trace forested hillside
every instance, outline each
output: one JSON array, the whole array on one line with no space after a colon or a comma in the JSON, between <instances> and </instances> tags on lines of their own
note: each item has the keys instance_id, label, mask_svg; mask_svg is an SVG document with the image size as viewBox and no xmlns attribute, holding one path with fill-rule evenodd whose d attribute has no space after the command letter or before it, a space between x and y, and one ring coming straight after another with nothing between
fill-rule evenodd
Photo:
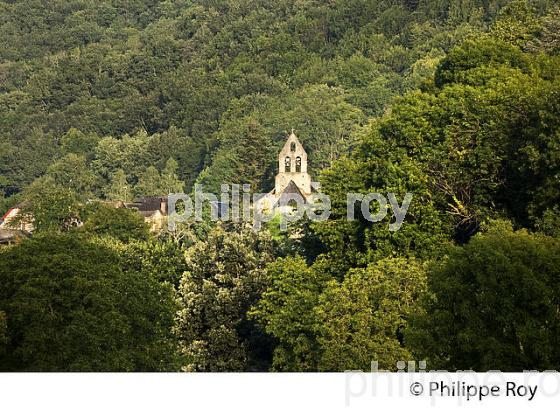
<instances>
[{"instance_id":1,"label":"forested hillside","mask_svg":"<svg viewBox=\"0 0 560 410\"><path fill-rule=\"evenodd\" d=\"M255 188L269 188L275 169L274 156L290 128L294 127L310 154L310 165L316 172L356 145L360 129L369 119L381 115L393 97L420 87L430 87L437 64L452 46L491 29L501 38L536 49L559 46L545 37L556 35L556 20L548 1L536 2L532 10L519 3L500 13L499 9L507 1L277 1L32 1L0 2L1 119L0 185L6 197L19 193L37 178L49 174L48 169L77 161L90 176L80 195L108 197L111 183L120 169L125 172L126 182L134 187L151 165L162 172L169 157L178 162L177 175L189 188L197 179L215 190L222 181L252 183Z\"/></svg>"},{"instance_id":2,"label":"forested hillside","mask_svg":"<svg viewBox=\"0 0 560 410\"><path fill-rule=\"evenodd\" d=\"M153 0L24 0L0 1L0 214L20 202L34 213L37 232L20 244L0 248L0 370L40 370L337 371L369 368L373 359L383 368L394 369L398 360L426 360L431 368L488 370L560 369L560 206L560 4L552 0L338 0ZM204 184L206 191L219 192L220 184L248 183L258 192L270 191L277 168L276 155L293 127L308 152L310 172L333 202L330 220L292 226L298 235L278 233L273 226L258 233L240 226L205 223L183 226L181 233L152 236L136 213L86 203L91 199L131 201L133 197L191 190L195 183ZM345 220L348 192L415 194L401 230L390 232L387 224ZM72 229L67 221L78 215L85 225Z\"/></svg>"}]
</instances>

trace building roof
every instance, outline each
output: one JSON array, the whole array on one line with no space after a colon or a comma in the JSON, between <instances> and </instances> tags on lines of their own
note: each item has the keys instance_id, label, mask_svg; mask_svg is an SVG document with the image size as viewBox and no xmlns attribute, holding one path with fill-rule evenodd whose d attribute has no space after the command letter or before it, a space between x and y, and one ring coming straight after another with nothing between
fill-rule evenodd
<instances>
[{"instance_id":1,"label":"building roof","mask_svg":"<svg viewBox=\"0 0 560 410\"><path fill-rule=\"evenodd\" d=\"M0 226L9 216L9 215L18 209L17 205L16 207L9 208L8 210L0 219Z\"/></svg>"},{"instance_id":2,"label":"building roof","mask_svg":"<svg viewBox=\"0 0 560 410\"><path fill-rule=\"evenodd\" d=\"M135 199L133 203L126 204L126 208L132 208L137 210L144 216L153 214L158 211L162 212L162 213L166 212L167 206L167 196L152 196L148 197L143 197ZM162 210L162 203L166 204Z\"/></svg>"},{"instance_id":3,"label":"building roof","mask_svg":"<svg viewBox=\"0 0 560 410\"><path fill-rule=\"evenodd\" d=\"M289 202L289 199L292 199L292 196L295 195L300 196L305 203L306 201L306 197L294 182L294 180L290 181L286 187L279 196L278 203L282 204L285 202ZM290 198L285 197L288 195L291 195Z\"/></svg>"}]
</instances>

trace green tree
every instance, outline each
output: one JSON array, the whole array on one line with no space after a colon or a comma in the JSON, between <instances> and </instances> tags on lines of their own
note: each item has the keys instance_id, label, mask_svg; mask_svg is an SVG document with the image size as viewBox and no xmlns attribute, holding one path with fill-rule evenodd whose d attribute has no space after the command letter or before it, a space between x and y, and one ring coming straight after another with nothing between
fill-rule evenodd
<instances>
[{"instance_id":1,"label":"green tree","mask_svg":"<svg viewBox=\"0 0 560 410\"><path fill-rule=\"evenodd\" d=\"M82 236L66 234L39 234L0 254L0 309L6 313L8 342L4 351L0 353L0 368L4 371L160 371L177 369L174 340L171 334L175 306L171 286L158 283L156 279L134 270L123 270L118 253L101 242L91 242Z\"/></svg>"},{"instance_id":2,"label":"green tree","mask_svg":"<svg viewBox=\"0 0 560 410\"><path fill-rule=\"evenodd\" d=\"M238 232L226 232L223 228L218 226L203 240L190 247L186 253L187 266L178 290L180 308L177 314L176 331L186 363L184 370L189 371L227 371L264 370L269 366L270 342L256 323L246 316L250 308L259 298L266 285L265 267L272 259L271 239L248 228Z\"/></svg>"},{"instance_id":3,"label":"green tree","mask_svg":"<svg viewBox=\"0 0 560 410\"><path fill-rule=\"evenodd\" d=\"M31 223L34 227L36 232L51 231L65 231L78 224L81 207L78 198L73 190L57 185L52 178L48 176L36 179L24 192L22 196L24 200L22 204L21 211L14 223L23 222Z\"/></svg>"},{"instance_id":4,"label":"green tree","mask_svg":"<svg viewBox=\"0 0 560 410\"><path fill-rule=\"evenodd\" d=\"M91 207L94 210L87 210L87 216L83 228L87 232L97 235L108 235L126 243L133 241L141 241L149 239L149 226L145 222L143 217L136 211L131 209L117 208L100 204L96 204Z\"/></svg>"},{"instance_id":5,"label":"green tree","mask_svg":"<svg viewBox=\"0 0 560 410\"><path fill-rule=\"evenodd\" d=\"M48 167L46 175L52 178L56 184L71 190L83 200L91 198L97 181L95 176L88 168L85 157L70 153L52 164Z\"/></svg>"},{"instance_id":6,"label":"green tree","mask_svg":"<svg viewBox=\"0 0 560 410\"><path fill-rule=\"evenodd\" d=\"M127 180L127 177L125 173L122 169L119 169L112 175L110 185L106 188L105 195L107 199L111 200L132 201L132 189Z\"/></svg>"},{"instance_id":7,"label":"green tree","mask_svg":"<svg viewBox=\"0 0 560 410\"><path fill-rule=\"evenodd\" d=\"M469 40L452 49L442 61L436 71L435 78L436 85L441 86L449 83L466 81L470 72L474 69L483 66L502 66L519 69L528 72L530 68L530 57L522 52L518 47L496 39L491 37L486 36L476 40Z\"/></svg>"},{"instance_id":8,"label":"green tree","mask_svg":"<svg viewBox=\"0 0 560 410\"><path fill-rule=\"evenodd\" d=\"M162 183L162 178L160 174L157 169L153 166L148 166L139 179L138 184L134 187L134 191L136 196L155 196L168 194L165 192L165 188Z\"/></svg>"},{"instance_id":9,"label":"green tree","mask_svg":"<svg viewBox=\"0 0 560 410\"><path fill-rule=\"evenodd\" d=\"M84 133L74 128L72 128L63 135L60 142L62 151L66 154L73 154L86 157L89 161L93 157L95 148L100 139L97 135Z\"/></svg>"},{"instance_id":10,"label":"green tree","mask_svg":"<svg viewBox=\"0 0 560 410\"><path fill-rule=\"evenodd\" d=\"M174 241L168 238L157 237L150 240L138 240L130 241L126 244L122 245L121 254L124 260L124 264L127 268L151 275L161 282L168 282L178 289L181 278L187 267L184 249Z\"/></svg>"},{"instance_id":11,"label":"green tree","mask_svg":"<svg viewBox=\"0 0 560 410\"><path fill-rule=\"evenodd\" d=\"M396 371L397 362L412 360L412 355L404 345L403 338L409 316L415 309L416 303L426 290L426 274L421 263L413 259L396 259L388 258L362 268L349 271L342 283L332 280L321 295L315 310L318 338L321 354L318 369L324 371L371 370L372 361L377 361L380 369Z\"/></svg>"},{"instance_id":12,"label":"green tree","mask_svg":"<svg viewBox=\"0 0 560 410\"><path fill-rule=\"evenodd\" d=\"M249 314L263 324L266 332L274 337L279 343L275 348L273 357L272 368L278 371L315 371L321 354L320 347L317 342L317 324L318 318L314 313L314 308L317 304L320 293L327 283L328 277L315 269L308 267L304 259L300 257L292 258L277 259L267 267L267 274L269 283L260 300Z\"/></svg>"},{"instance_id":13,"label":"green tree","mask_svg":"<svg viewBox=\"0 0 560 410\"><path fill-rule=\"evenodd\" d=\"M428 273L428 288L432 296L427 298L424 303L425 312L414 317L405 340L415 353L418 359L427 359L430 367L439 369L487 371L493 369L505 371L540 370L557 369L560 365L560 350L557 341L560 336L558 313L560 294L558 279L560 260L560 241L556 238L533 235L523 230L514 232L510 225L502 223L490 228L487 233L477 235L465 246L455 248L446 260L436 266Z\"/></svg>"},{"instance_id":14,"label":"green tree","mask_svg":"<svg viewBox=\"0 0 560 410\"><path fill-rule=\"evenodd\" d=\"M161 174L161 181L160 183L162 188L165 192L165 194L178 193L182 193L184 188L184 182L180 181L177 175L178 163L173 158L169 158L166 163L165 167Z\"/></svg>"}]
</instances>

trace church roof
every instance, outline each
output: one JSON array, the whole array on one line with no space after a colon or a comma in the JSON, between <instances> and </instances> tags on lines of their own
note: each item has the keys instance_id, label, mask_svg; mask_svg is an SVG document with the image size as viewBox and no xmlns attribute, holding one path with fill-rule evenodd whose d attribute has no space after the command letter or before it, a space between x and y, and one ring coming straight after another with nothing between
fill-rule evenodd
<instances>
[{"instance_id":1,"label":"church roof","mask_svg":"<svg viewBox=\"0 0 560 410\"><path fill-rule=\"evenodd\" d=\"M303 195L301 191L298 187L292 179L281 194L298 194L303 196Z\"/></svg>"},{"instance_id":2,"label":"church roof","mask_svg":"<svg viewBox=\"0 0 560 410\"><path fill-rule=\"evenodd\" d=\"M279 202L281 203L287 199L284 195L296 195L300 196L305 202L306 197L298 187L293 180L291 181L290 181L286 187L281 193L279 197Z\"/></svg>"}]
</instances>

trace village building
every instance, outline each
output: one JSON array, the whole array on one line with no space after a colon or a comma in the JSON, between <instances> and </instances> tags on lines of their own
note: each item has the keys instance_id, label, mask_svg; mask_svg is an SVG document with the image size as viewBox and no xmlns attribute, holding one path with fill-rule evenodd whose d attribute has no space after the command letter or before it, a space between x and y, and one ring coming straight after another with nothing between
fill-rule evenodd
<instances>
[{"instance_id":1,"label":"village building","mask_svg":"<svg viewBox=\"0 0 560 410\"><path fill-rule=\"evenodd\" d=\"M305 204L309 202L315 190L311 177L308 172L308 159L307 154L303 146L295 134L292 130L278 156L278 172L275 178L275 187L264 198L260 199L256 205L264 212L275 212L284 213L291 212L293 205L293 198L300 198L296 200Z\"/></svg>"},{"instance_id":2,"label":"village building","mask_svg":"<svg viewBox=\"0 0 560 410\"><path fill-rule=\"evenodd\" d=\"M316 192L311 177L308 172L308 158L305 149L292 130L278 156L278 172L276 176L274 189L254 204L264 213L290 213L294 207L294 201L306 204L310 202L312 195ZM150 227L151 232L164 231L168 215L168 196L152 196L138 198L129 203L121 201L97 201L105 205L117 208L124 208L136 210ZM30 235L34 229L33 224L29 222L14 222L21 210L21 206L14 206L0 220L0 244L15 242L20 238ZM81 222L76 220L72 222L74 226L82 226ZM218 206L215 202L212 206Z\"/></svg>"},{"instance_id":3,"label":"village building","mask_svg":"<svg viewBox=\"0 0 560 410\"><path fill-rule=\"evenodd\" d=\"M153 197L144 197L138 198L132 203L127 203L123 205L127 208L137 210L144 218L145 222L150 226L150 232L158 232L164 229L168 214L168 196L155 196Z\"/></svg>"},{"instance_id":4,"label":"village building","mask_svg":"<svg viewBox=\"0 0 560 410\"><path fill-rule=\"evenodd\" d=\"M21 205L16 205L8 210L0 219L0 244L7 244L15 242L30 235L33 231L34 227L32 223L28 221L18 221L17 218L21 211Z\"/></svg>"}]
</instances>

